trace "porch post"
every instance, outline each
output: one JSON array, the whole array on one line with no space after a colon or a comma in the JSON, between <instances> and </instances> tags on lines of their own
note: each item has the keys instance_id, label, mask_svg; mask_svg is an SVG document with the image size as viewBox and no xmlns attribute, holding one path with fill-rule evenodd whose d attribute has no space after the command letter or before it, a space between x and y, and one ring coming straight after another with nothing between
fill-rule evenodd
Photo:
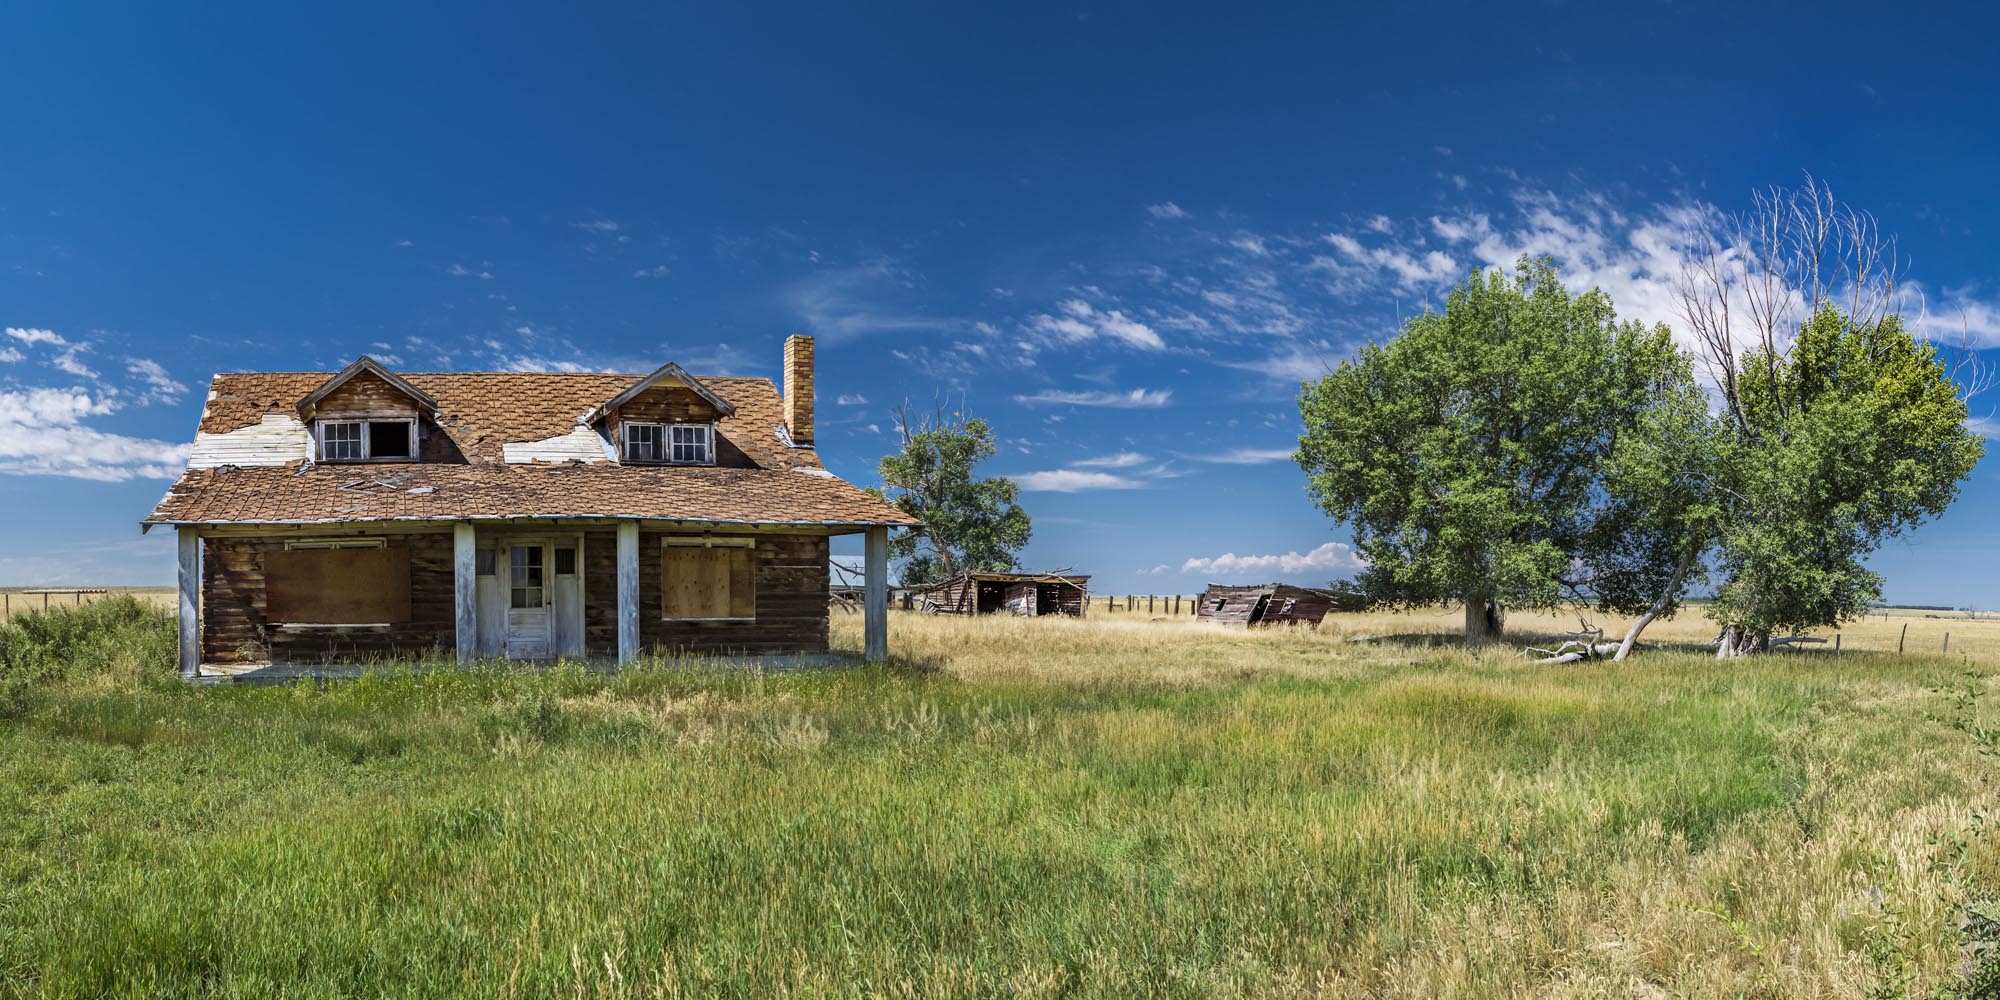
<instances>
[{"instance_id":1,"label":"porch post","mask_svg":"<svg viewBox=\"0 0 2000 1000\"><path fill-rule=\"evenodd\" d=\"M178 544L178 671L181 678L192 679L197 676L201 658L199 615L200 593L200 540L196 526L180 524L177 528Z\"/></svg>"},{"instance_id":2,"label":"porch post","mask_svg":"<svg viewBox=\"0 0 2000 1000\"><path fill-rule=\"evenodd\" d=\"M639 650L639 578L638 523L628 520L618 522L616 539L618 663L625 664L637 658Z\"/></svg>"},{"instance_id":3,"label":"porch post","mask_svg":"<svg viewBox=\"0 0 2000 1000\"><path fill-rule=\"evenodd\" d=\"M477 653L476 568L475 527L469 522L458 522L453 526L453 569L456 651L456 658L461 663L473 660Z\"/></svg>"},{"instance_id":4,"label":"porch post","mask_svg":"<svg viewBox=\"0 0 2000 1000\"><path fill-rule=\"evenodd\" d=\"M888 656L887 627L888 527L879 525L867 528L865 535L864 596L864 650L866 658L871 661L882 661Z\"/></svg>"}]
</instances>

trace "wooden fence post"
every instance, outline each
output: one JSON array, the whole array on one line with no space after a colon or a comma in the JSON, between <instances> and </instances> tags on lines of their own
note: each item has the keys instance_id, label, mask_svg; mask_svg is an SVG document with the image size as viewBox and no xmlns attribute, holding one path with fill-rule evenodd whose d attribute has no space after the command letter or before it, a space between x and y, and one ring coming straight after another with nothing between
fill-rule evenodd
<instances>
[{"instance_id":1,"label":"wooden fence post","mask_svg":"<svg viewBox=\"0 0 2000 1000\"><path fill-rule=\"evenodd\" d=\"M1949 640L1950 634L1948 631L1944 633L1943 642L1941 653L1948 654L1949 648Z\"/></svg>"},{"instance_id":2,"label":"wooden fence post","mask_svg":"<svg viewBox=\"0 0 2000 1000\"><path fill-rule=\"evenodd\" d=\"M1149 594L1148 597L1148 613L1149 615L1154 613L1154 596Z\"/></svg>"},{"instance_id":3,"label":"wooden fence post","mask_svg":"<svg viewBox=\"0 0 2000 1000\"><path fill-rule=\"evenodd\" d=\"M1899 636L1898 649L1898 655L1902 655L1904 651L1904 646L1907 636L1908 623L1906 621L1902 626Z\"/></svg>"},{"instance_id":4,"label":"wooden fence post","mask_svg":"<svg viewBox=\"0 0 2000 1000\"><path fill-rule=\"evenodd\" d=\"M1834 646L1834 651L1836 654L1840 652L1841 648L1841 642L1842 638L1840 633L1836 633L1836 636Z\"/></svg>"}]
</instances>

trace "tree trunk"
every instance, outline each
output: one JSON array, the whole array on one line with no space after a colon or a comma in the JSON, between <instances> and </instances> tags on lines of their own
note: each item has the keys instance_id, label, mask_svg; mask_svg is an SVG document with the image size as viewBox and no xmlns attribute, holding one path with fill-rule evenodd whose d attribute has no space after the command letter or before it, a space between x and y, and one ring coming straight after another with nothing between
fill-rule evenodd
<instances>
[{"instance_id":1,"label":"tree trunk","mask_svg":"<svg viewBox=\"0 0 2000 1000\"><path fill-rule=\"evenodd\" d=\"M1483 598L1469 597L1465 600L1465 628L1466 644L1471 648L1499 639L1504 628L1504 611L1497 603Z\"/></svg>"},{"instance_id":2,"label":"tree trunk","mask_svg":"<svg viewBox=\"0 0 2000 1000\"><path fill-rule=\"evenodd\" d=\"M1621 662L1628 657L1639 636L1647 626L1659 616L1678 591L1682 581L1694 562L1697 550L1690 548L1683 556L1670 578L1647 611L1631 626L1613 658L1614 662Z\"/></svg>"},{"instance_id":3,"label":"tree trunk","mask_svg":"<svg viewBox=\"0 0 2000 1000\"><path fill-rule=\"evenodd\" d=\"M1717 642L1717 659L1724 659L1752 655L1764 652L1768 649L1769 639L1767 635L1757 634L1740 625L1731 624L1725 627Z\"/></svg>"}]
</instances>

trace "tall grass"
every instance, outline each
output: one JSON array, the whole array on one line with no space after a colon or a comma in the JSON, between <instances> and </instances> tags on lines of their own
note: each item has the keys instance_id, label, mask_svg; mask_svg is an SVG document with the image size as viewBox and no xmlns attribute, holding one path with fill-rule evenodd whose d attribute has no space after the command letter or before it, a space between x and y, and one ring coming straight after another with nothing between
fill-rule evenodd
<instances>
[{"instance_id":1,"label":"tall grass","mask_svg":"<svg viewBox=\"0 0 2000 1000\"><path fill-rule=\"evenodd\" d=\"M1939 841L1971 827L1990 769L1964 731L1993 675L1940 660L1794 657L1728 663L1663 653L1617 669L1540 669L1420 643L1349 643L1333 632L1238 633L1137 622L896 619L899 666L770 675L663 661L609 678L580 670L380 673L331 687L189 689L168 681L172 630L158 618L111 616L96 628L35 633L34 697L0 737L0 995L39 996L1410 996L1835 996L1951 983L1965 882L1940 866Z\"/></svg>"}]
</instances>

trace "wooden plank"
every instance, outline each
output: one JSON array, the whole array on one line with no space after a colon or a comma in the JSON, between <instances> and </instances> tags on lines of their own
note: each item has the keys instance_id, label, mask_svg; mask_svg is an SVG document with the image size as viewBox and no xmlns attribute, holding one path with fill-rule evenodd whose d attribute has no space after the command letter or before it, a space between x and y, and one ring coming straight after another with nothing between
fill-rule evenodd
<instances>
[{"instance_id":1,"label":"wooden plank","mask_svg":"<svg viewBox=\"0 0 2000 1000\"><path fill-rule=\"evenodd\" d=\"M719 550L725 553L728 566L728 583L729 604L727 612L730 616L740 618L754 618L758 615L757 592L753 562L753 550L740 548Z\"/></svg>"},{"instance_id":2,"label":"wooden plank","mask_svg":"<svg viewBox=\"0 0 2000 1000\"><path fill-rule=\"evenodd\" d=\"M637 659L640 641L640 608L639 525L635 522L623 521L616 526L616 585L618 661L622 664Z\"/></svg>"},{"instance_id":3,"label":"wooden plank","mask_svg":"<svg viewBox=\"0 0 2000 1000\"><path fill-rule=\"evenodd\" d=\"M178 621L179 673L182 678L191 679L197 675L202 656L199 622L200 576L200 539L196 529L183 525L178 530Z\"/></svg>"},{"instance_id":4,"label":"wooden plank","mask_svg":"<svg viewBox=\"0 0 2000 1000\"><path fill-rule=\"evenodd\" d=\"M866 658L872 661L885 660L888 654L887 624L888 529L882 526L869 527L865 533L864 600L864 649Z\"/></svg>"},{"instance_id":5,"label":"wooden plank","mask_svg":"<svg viewBox=\"0 0 2000 1000\"><path fill-rule=\"evenodd\" d=\"M264 554L266 621L281 624L368 624L406 622L412 617L409 554L407 548L375 548L274 550Z\"/></svg>"},{"instance_id":6,"label":"wooden plank","mask_svg":"<svg viewBox=\"0 0 2000 1000\"><path fill-rule=\"evenodd\" d=\"M454 525L454 544L453 574L454 594L454 626L456 657L462 663L476 658L478 649L478 623L476 543L474 526L468 522Z\"/></svg>"}]
</instances>

